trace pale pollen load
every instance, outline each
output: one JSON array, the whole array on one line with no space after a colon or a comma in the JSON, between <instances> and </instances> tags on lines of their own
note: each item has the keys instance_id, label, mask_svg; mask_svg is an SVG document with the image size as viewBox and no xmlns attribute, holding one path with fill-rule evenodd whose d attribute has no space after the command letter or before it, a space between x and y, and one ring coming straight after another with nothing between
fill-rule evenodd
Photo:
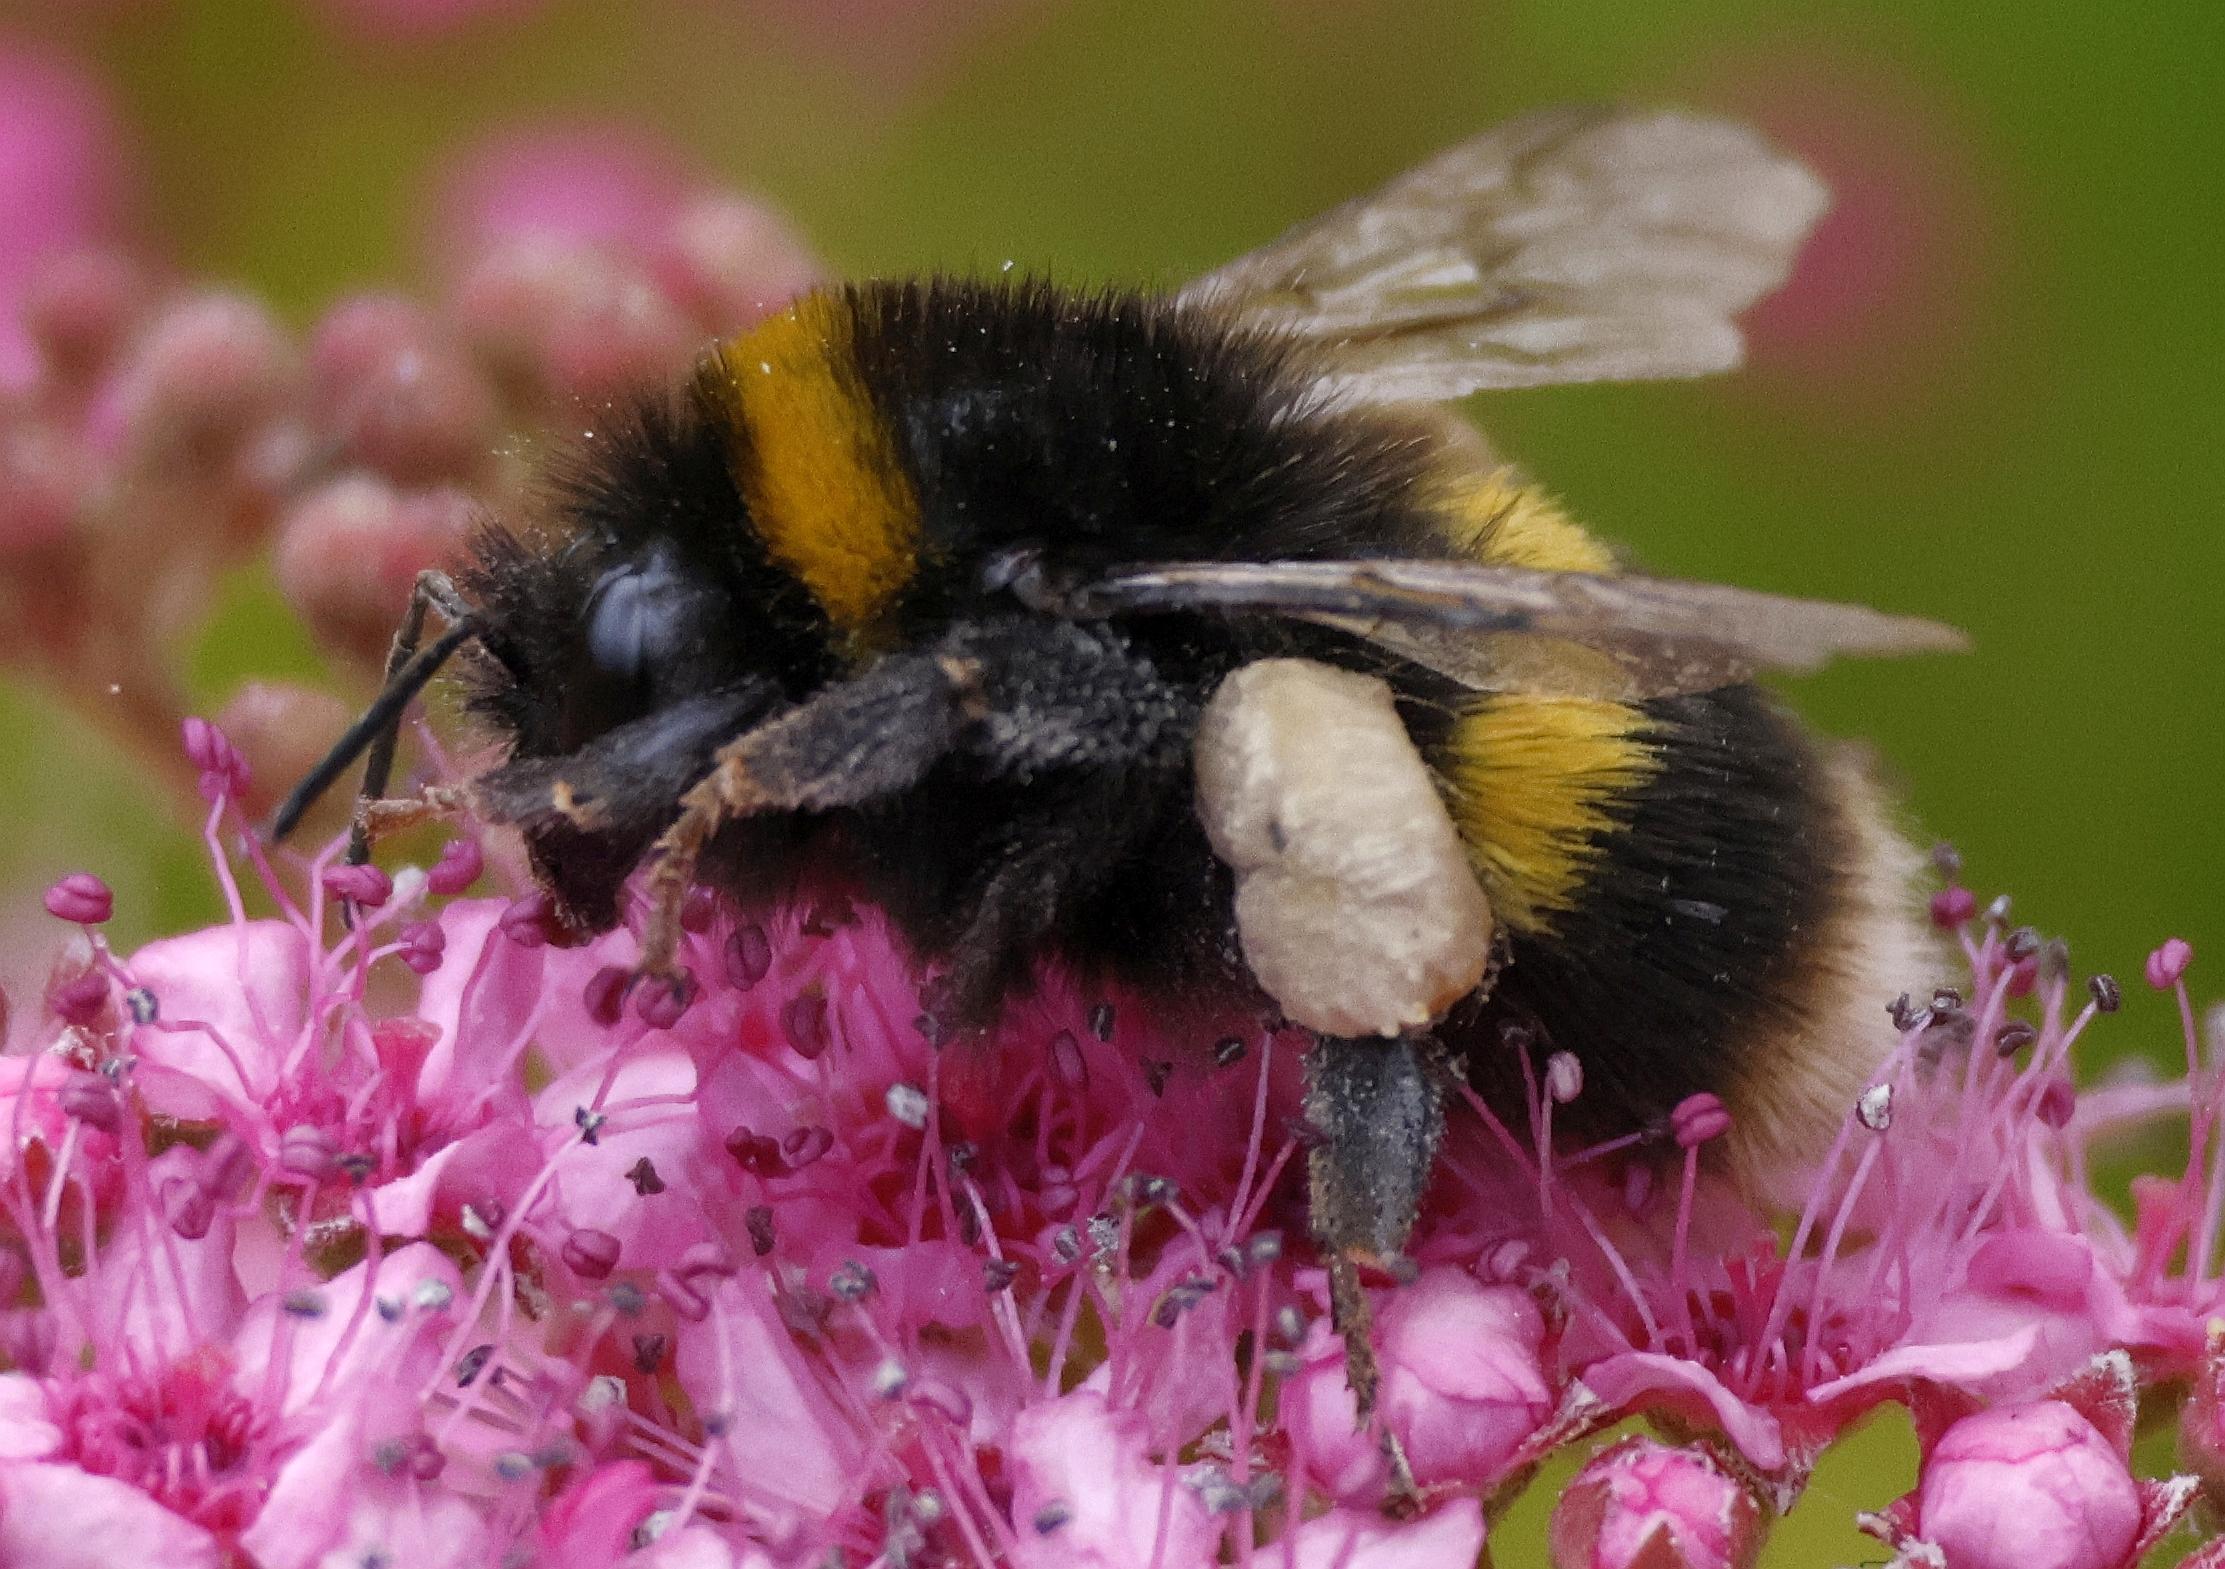
<instances>
[{"instance_id":1,"label":"pale pollen load","mask_svg":"<svg viewBox=\"0 0 2225 1569\"><path fill-rule=\"evenodd\" d=\"M1423 1028L1481 981L1491 945L1492 913L1427 768L1398 717L1389 685L1378 679L1304 659L1269 659L1247 664L1222 683L1200 718L1195 753L1199 814L1213 847L1235 874L1237 928L1246 964L1290 1020L1338 1037L1393 1036Z\"/></svg>"}]
</instances>

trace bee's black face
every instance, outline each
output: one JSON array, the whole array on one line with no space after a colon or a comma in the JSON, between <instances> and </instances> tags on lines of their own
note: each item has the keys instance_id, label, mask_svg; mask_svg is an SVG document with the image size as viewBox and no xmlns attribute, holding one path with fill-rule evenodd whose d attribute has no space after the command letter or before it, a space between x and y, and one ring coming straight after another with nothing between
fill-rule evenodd
<instances>
[{"instance_id":1,"label":"bee's black face","mask_svg":"<svg viewBox=\"0 0 2225 1569\"><path fill-rule=\"evenodd\" d=\"M731 675L731 652L720 633L733 625L734 610L722 585L690 572L668 546L656 543L637 556L614 563L604 570L582 606L582 622L568 679L560 748L568 751L613 728L714 688Z\"/></svg>"}]
</instances>

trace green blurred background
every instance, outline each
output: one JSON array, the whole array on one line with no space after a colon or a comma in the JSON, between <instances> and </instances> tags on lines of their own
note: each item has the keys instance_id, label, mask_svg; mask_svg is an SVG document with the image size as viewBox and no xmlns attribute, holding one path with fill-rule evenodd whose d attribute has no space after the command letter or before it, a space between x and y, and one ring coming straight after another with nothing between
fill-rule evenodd
<instances>
[{"instance_id":1,"label":"green blurred background","mask_svg":"<svg viewBox=\"0 0 2225 1569\"><path fill-rule=\"evenodd\" d=\"M2195 941L2201 983L2225 954L2217 869L2225 843L2220 585L2225 582L2225 342L2216 193L2225 163L2225 9L2211 0L2158 0L2146 6L1574 0L1266 0L1174 3L567 0L419 41L365 40L301 3L111 4L0 10L0 34L58 38L103 75L142 142L145 227L190 272L240 280L305 325L338 290L423 276L423 198L457 144L518 122L591 118L663 135L711 174L780 203L844 272L1039 265L1066 279L1179 280L1498 118L1562 99L1667 101L1747 115L1818 164L1843 197L1790 292L1759 316L1751 368L1716 382L1524 392L1475 400L1476 417L1590 522L1653 568L1948 617L1976 634L1974 657L1833 671L1794 694L1823 727L1876 741L1925 833L1958 843L1980 894L2012 890L2020 917L2069 936L2080 965L2136 977L2145 950L2174 931ZM213 913L196 854L100 743L34 692L0 689L0 881L21 904L45 877L83 863L114 875L128 934ZM266 588L243 581L187 659L211 708L244 675L314 671L314 656ZM1801 1514L1830 1533L1781 1532L1772 1563L1877 1557L1836 1522L1883 1497L1858 1467L1833 1466ZM2175 1020L2137 986L2102 1050L2174 1053ZM1900 1437L1868 1446L1905 1478Z\"/></svg>"}]
</instances>

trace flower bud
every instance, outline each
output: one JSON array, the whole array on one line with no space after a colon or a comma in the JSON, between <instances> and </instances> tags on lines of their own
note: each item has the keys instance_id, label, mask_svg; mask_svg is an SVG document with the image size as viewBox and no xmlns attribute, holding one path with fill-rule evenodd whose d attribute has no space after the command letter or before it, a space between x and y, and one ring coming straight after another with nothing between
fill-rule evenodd
<instances>
[{"instance_id":1,"label":"flower bud","mask_svg":"<svg viewBox=\"0 0 2225 1569\"><path fill-rule=\"evenodd\" d=\"M452 840L445 844L436 863L428 869L426 883L428 890L435 895L452 896L464 892L484 873L484 853L477 840L467 837Z\"/></svg>"},{"instance_id":2,"label":"flower bud","mask_svg":"<svg viewBox=\"0 0 2225 1569\"><path fill-rule=\"evenodd\" d=\"M776 212L760 203L726 192L696 199L680 212L654 250L652 269L673 299L704 331L724 335L744 329L819 281L821 268L792 226Z\"/></svg>"},{"instance_id":3,"label":"flower bud","mask_svg":"<svg viewBox=\"0 0 2225 1569\"><path fill-rule=\"evenodd\" d=\"M596 401L669 377L685 365L701 334L666 297L643 267L629 258L542 239L527 239L505 245L478 263L460 287L456 315L475 348L493 364L512 393L548 404L550 411L572 407L575 400Z\"/></svg>"},{"instance_id":4,"label":"flower bud","mask_svg":"<svg viewBox=\"0 0 2225 1569\"><path fill-rule=\"evenodd\" d=\"M323 756L354 715L348 704L333 694L290 683L257 681L244 684L225 702L215 726L205 727L219 745L197 753L189 740L188 751L202 771L204 798L220 789L252 816L261 816L277 805L281 792L303 777ZM344 792L333 793L334 822L348 805ZM255 789L255 781L269 781L265 788Z\"/></svg>"},{"instance_id":5,"label":"flower bud","mask_svg":"<svg viewBox=\"0 0 2225 1569\"><path fill-rule=\"evenodd\" d=\"M493 394L456 339L424 307L390 296L368 296L342 303L318 325L310 349L311 406L318 426L343 460L374 469L401 485L420 485L468 477L484 466L497 441L497 411Z\"/></svg>"},{"instance_id":6,"label":"flower bud","mask_svg":"<svg viewBox=\"0 0 2225 1569\"><path fill-rule=\"evenodd\" d=\"M1940 1548L1955 1569L2125 1569L2142 1527L2141 1492L2120 1453L2091 1422L2066 1402L2051 1400L1993 1408L1962 1419L1947 1430L1928 1455L1919 1485L1916 1536Z\"/></svg>"},{"instance_id":7,"label":"flower bud","mask_svg":"<svg viewBox=\"0 0 2225 1569\"><path fill-rule=\"evenodd\" d=\"M96 465L75 440L50 423L26 416L13 419L0 433L0 558L23 562L67 541L97 484Z\"/></svg>"},{"instance_id":8,"label":"flower bud","mask_svg":"<svg viewBox=\"0 0 2225 1569\"><path fill-rule=\"evenodd\" d=\"M1375 1335L1382 1375L1377 1405L1383 1425L1402 1442L1417 1482L1423 1485L1487 1486L1552 1409L1552 1394L1540 1361L1545 1328L1533 1298L1519 1287L1483 1285L1456 1268L1435 1266L1380 1300ZM1373 1496L1383 1482L1382 1454L1372 1434L1358 1428L1340 1341L1323 1327L1307 1346L1304 1365L1283 1390L1284 1421L1324 1487L1339 1499Z\"/></svg>"},{"instance_id":9,"label":"flower bud","mask_svg":"<svg viewBox=\"0 0 2225 1569\"><path fill-rule=\"evenodd\" d=\"M1552 1513L1550 1528L1551 1560L1557 1569L1748 1569L1758 1558L1765 1533L1764 1517L1755 1498L1702 1448L1669 1446L1643 1436L1625 1439L1592 1458L1564 1490Z\"/></svg>"},{"instance_id":10,"label":"flower bud","mask_svg":"<svg viewBox=\"0 0 2225 1569\"><path fill-rule=\"evenodd\" d=\"M118 372L111 418L112 436L128 463L143 473L203 474L238 451L252 432L276 412L295 383L295 354L275 318L261 302L242 296L213 292L185 299L161 312Z\"/></svg>"},{"instance_id":11,"label":"flower bud","mask_svg":"<svg viewBox=\"0 0 2225 1569\"><path fill-rule=\"evenodd\" d=\"M2193 956L2192 946L2182 938L2172 937L2148 955L2144 967L2144 978L2153 989L2169 990L2176 986L2190 966Z\"/></svg>"},{"instance_id":12,"label":"flower bud","mask_svg":"<svg viewBox=\"0 0 2225 1569\"><path fill-rule=\"evenodd\" d=\"M62 878L47 889L44 898L45 909L59 920L89 925L106 923L113 914L113 895L106 883L92 873L80 872Z\"/></svg>"},{"instance_id":13,"label":"flower bud","mask_svg":"<svg viewBox=\"0 0 2225 1569\"><path fill-rule=\"evenodd\" d=\"M378 867L367 864L344 864L327 868L321 878L323 889L333 897L370 909L381 907L391 898L393 890L391 879Z\"/></svg>"},{"instance_id":14,"label":"flower bud","mask_svg":"<svg viewBox=\"0 0 2225 1569\"><path fill-rule=\"evenodd\" d=\"M369 666L383 661L418 574L454 558L474 525L475 505L465 493L448 489L406 491L360 471L333 480L292 505L281 522L274 565L282 593L318 634Z\"/></svg>"},{"instance_id":15,"label":"flower bud","mask_svg":"<svg viewBox=\"0 0 2225 1569\"><path fill-rule=\"evenodd\" d=\"M21 308L23 329L38 347L46 373L64 384L80 385L90 380L115 353L147 304L147 278L137 263L120 251L96 247L59 253L41 265L27 282Z\"/></svg>"}]
</instances>

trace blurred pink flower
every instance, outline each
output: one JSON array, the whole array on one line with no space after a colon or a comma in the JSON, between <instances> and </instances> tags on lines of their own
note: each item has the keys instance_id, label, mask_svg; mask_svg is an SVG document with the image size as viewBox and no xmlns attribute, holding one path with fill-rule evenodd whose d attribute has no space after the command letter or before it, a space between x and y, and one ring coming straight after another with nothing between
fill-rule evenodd
<instances>
[{"instance_id":1,"label":"blurred pink flower","mask_svg":"<svg viewBox=\"0 0 2225 1569\"><path fill-rule=\"evenodd\" d=\"M487 516L516 517L533 506L529 453L606 399L674 385L709 341L744 327L818 279L818 266L786 220L761 202L705 184L653 142L583 126L498 140L453 179L440 290L426 302L383 290L339 302L300 344L262 302L234 292L163 285L145 257L91 243L106 229L105 130L95 137L97 101L47 58L0 49L0 624L0 663L34 670L44 684L145 748L146 770L190 813L199 776L159 743L184 715L175 655L231 567L275 550L280 586L331 650L365 679L378 669L417 573L452 561L468 531ZM271 784L294 778L329 736L332 698L267 686L227 709L246 773Z\"/></svg>"},{"instance_id":2,"label":"blurred pink flower","mask_svg":"<svg viewBox=\"0 0 2225 1569\"><path fill-rule=\"evenodd\" d=\"M630 127L569 122L522 127L492 135L454 156L434 200L436 258L451 267L492 249L523 242L545 242L566 246L627 246L670 221L695 183L678 151Z\"/></svg>"},{"instance_id":3,"label":"blurred pink flower","mask_svg":"<svg viewBox=\"0 0 2225 1569\"><path fill-rule=\"evenodd\" d=\"M109 235L118 221L124 159L123 138L96 82L59 56L17 43L0 41L0 392L18 390L34 377L39 359L25 319L28 292L57 255Z\"/></svg>"},{"instance_id":4,"label":"blurred pink flower","mask_svg":"<svg viewBox=\"0 0 2225 1569\"><path fill-rule=\"evenodd\" d=\"M1737 49L1698 68L1695 97L1754 121L1822 175L1833 205L1804 249L1788 282L1748 314L1755 386L1774 399L1796 393L1799 404L1826 413L1886 416L1923 408L1958 388L1969 348L1989 329L1989 300L1999 289L2002 204L1983 168L1982 131L1948 80L1927 80L1900 62L1820 35Z\"/></svg>"}]
</instances>

